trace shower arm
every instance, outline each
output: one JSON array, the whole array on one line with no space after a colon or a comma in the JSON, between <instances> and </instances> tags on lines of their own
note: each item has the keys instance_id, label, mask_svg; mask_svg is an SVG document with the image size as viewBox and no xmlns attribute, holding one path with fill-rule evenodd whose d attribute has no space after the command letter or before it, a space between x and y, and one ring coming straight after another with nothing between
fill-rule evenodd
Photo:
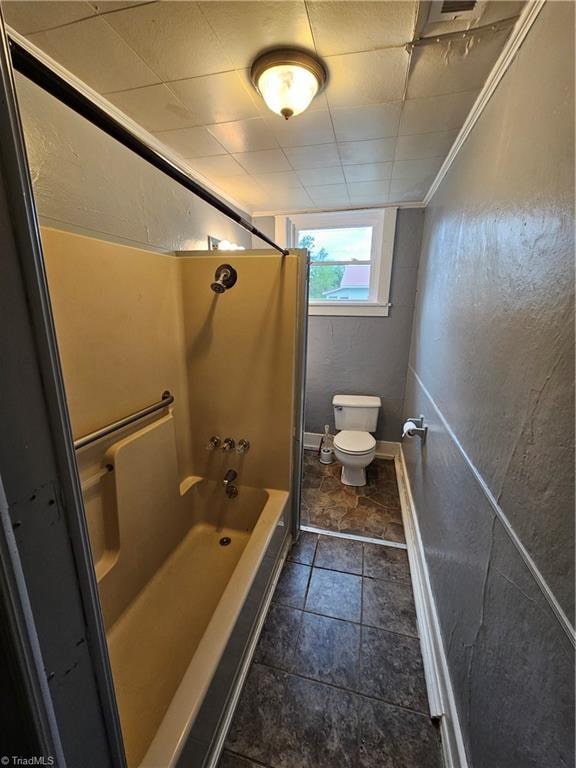
<instances>
[{"instance_id":1,"label":"shower arm","mask_svg":"<svg viewBox=\"0 0 576 768\"><path fill-rule=\"evenodd\" d=\"M13 68L44 90L153 166L216 209L247 231L265 242L284 256L288 255L288 251L277 244L214 194L204 187L156 149L149 145L73 85L44 63L22 45L8 35L12 64Z\"/></svg>"}]
</instances>

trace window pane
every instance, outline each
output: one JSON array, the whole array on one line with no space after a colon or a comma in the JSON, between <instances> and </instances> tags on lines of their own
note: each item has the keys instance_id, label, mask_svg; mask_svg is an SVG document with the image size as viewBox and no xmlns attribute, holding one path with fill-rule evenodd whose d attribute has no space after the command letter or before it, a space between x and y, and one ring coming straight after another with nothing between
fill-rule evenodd
<instances>
[{"instance_id":1,"label":"window pane","mask_svg":"<svg viewBox=\"0 0 576 768\"><path fill-rule=\"evenodd\" d=\"M299 230L298 247L307 248L310 252L312 261L356 261L369 262L371 254L372 226L363 227Z\"/></svg>"},{"instance_id":2,"label":"window pane","mask_svg":"<svg viewBox=\"0 0 576 768\"><path fill-rule=\"evenodd\" d=\"M367 301L369 297L370 272L371 268L370 264L347 265L329 264L318 264L310 266L309 293L309 299L316 301Z\"/></svg>"}]
</instances>

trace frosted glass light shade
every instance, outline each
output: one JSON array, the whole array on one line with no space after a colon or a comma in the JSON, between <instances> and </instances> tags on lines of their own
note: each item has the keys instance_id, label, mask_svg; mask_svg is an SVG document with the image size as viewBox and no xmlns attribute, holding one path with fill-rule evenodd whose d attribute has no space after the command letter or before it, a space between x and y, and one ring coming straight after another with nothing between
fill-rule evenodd
<instances>
[{"instance_id":1,"label":"frosted glass light shade","mask_svg":"<svg viewBox=\"0 0 576 768\"><path fill-rule=\"evenodd\" d=\"M325 83L326 72L321 62L311 55L301 51L284 49L261 55L253 64L251 73L252 81L271 111L283 116L287 119L304 111Z\"/></svg>"}]
</instances>

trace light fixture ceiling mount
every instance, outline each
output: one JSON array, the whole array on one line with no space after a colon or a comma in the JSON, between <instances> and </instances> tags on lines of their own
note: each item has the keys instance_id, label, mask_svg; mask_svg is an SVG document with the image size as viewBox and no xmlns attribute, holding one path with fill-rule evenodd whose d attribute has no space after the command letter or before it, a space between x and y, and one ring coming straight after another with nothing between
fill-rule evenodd
<instances>
[{"instance_id":1,"label":"light fixture ceiling mount","mask_svg":"<svg viewBox=\"0 0 576 768\"><path fill-rule=\"evenodd\" d=\"M260 54L252 64L250 76L253 84L271 110L287 119L303 112L325 85L327 78L327 71L322 61L312 53L295 48L279 48Z\"/></svg>"}]
</instances>

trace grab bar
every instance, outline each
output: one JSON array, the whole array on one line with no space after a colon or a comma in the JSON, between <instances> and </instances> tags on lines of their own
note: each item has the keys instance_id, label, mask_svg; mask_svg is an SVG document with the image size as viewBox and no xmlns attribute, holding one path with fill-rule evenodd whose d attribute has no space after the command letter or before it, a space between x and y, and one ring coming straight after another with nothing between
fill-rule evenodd
<instances>
[{"instance_id":1,"label":"grab bar","mask_svg":"<svg viewBox=\"0 0 576 768\"><path fill-rule=\"evenodd\" d=\"M174 396L168 391L163 392L161 400L147 407L129 415L100 429L86 435L74 441L74 449L78 450L131 424L151 414L168 406L174 402Z\"/></svg>"}]
</instances>

